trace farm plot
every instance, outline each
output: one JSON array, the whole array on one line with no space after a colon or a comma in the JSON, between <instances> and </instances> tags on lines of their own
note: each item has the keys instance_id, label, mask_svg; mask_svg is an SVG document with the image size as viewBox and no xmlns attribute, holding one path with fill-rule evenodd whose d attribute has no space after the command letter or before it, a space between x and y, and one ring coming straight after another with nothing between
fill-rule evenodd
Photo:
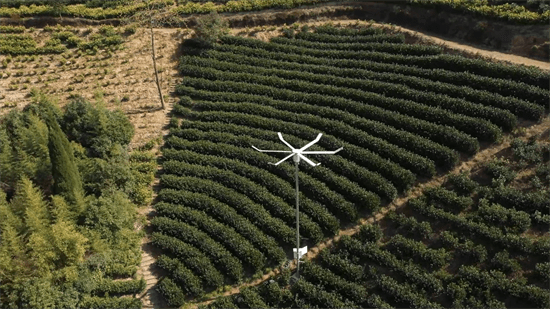
<instances>
[{"instance_id":1,"label":"farm plot","mask_svg":"<svg viewBox=\"0 0 550 309\"><path fill-rule=\"evenodd\" d=\"M257 307L296 308L319 306L325 308L488 308L546 308L550 305L548 283L550 276L550 239L546 233L550 224L548 186L548 143L526 142L517 140L512 143L512 151L517 161L494 160L467 173L449 175L448 180L443 186L427 188L422 196L412 200L402 209L390 212L382 221L362 226L359 232L352 236L342 236L333 248L323 250L315 260L303 263L300 279L289 287L289 274L280 276L261 285L244 289L240 293L215 300L206 308L253 308Z\"/></svg>"},{"instance_id":2,"label":"farm plot","mask_svg":"<svg viewBox=\"0 0 550 309\"><path fill-rule=\"evenodd\" d=\"M253 151L251 145L266 149L283 149L275 132L283 132L290 143L297 146L305 144L322 131L324 136L313 150L328 150L345 147L337 156L311 157L323 164L314 168L302 167L299 175L301 194L300 232L303 240L311 247L326 237L334 236L341 227L375 211L412 186L454 166L458 162L460 153L472 156L483 144L499 142L503 134L515 128L520 118L536 121L544 116L550 93L545 87L550 79L550 74L530 68L508 66L443 54L438 47L404 44L404 36L387 34L374 28L346 29L322 26L314 32L286 33L286 37L274 38L270 43L239 37L222 37L221 43L206 51L186 46L180 65L183 81L175 90L182 98L173 111L185 119L181 123L174 121L172 130L165 142L162 184L157 207L159 215L153 222L153 242L167 251L169 278L160 288L174 305L182 305L185 295L198 295L224 284L236 283L266 267L280 264L294 244L294 168L289 165L271 166L280 158ZM436 269L444 261L436 254L428 257ZM189 286L203 287L190 291Z\"/></svg>"}]
</instances>

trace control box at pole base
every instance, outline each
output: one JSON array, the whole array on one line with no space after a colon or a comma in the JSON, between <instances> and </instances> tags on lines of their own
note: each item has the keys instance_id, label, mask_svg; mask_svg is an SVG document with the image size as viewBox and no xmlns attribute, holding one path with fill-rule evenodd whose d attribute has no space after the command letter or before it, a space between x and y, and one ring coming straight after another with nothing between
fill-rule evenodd
<instances>
[{"instance_id":1,"label":"control box at pole base","mask_svg":"<svg viewBox=\"0 0 550 309\"><path fill-rule=\"evenodd\" d=\"M298 252L299 254L298 259L299 259L306 254L307 254L307 246L304 247L300 248L299 248ZM297 255L296 250L297 252L296 248L293 248L294 258L295 259L297 259Z\"/></svg>"}]
</instances>

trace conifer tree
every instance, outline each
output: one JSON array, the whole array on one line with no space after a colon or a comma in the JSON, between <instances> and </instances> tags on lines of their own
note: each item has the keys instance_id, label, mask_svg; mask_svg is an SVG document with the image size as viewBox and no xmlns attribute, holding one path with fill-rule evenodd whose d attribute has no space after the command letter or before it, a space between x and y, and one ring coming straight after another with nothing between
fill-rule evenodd
<instances>
[{"instance_id":1,"label":"conifer tree","mask_svg":"<svg viewBox=\"0 0 550 309\"><path fill-rule=\"evenodd\" d=\"M24 278L29 277L31 270L25 253L25 249L21 238L17 233L16 229L6 222L0 225L0 282L2 286L0 289L0 304L8 304L6 300L7 296L1 294L11 294L10 291Z\"/></svg>"},{"instance_id":2,"label":"conifer tree","mask_svg":"<svg viewBox=\"0 0 550 309\"><path fill-rule=\"evenodd\" d=\"M63 196L70 205L73 213L78 215L85 209L84 201L84 197L81 178L78 170L70 143L58 124L51 114L45 119L49 129L49 141L48 146L51 164L52 164L52 175L54 180L53 193Z\"/></svg>"},{"instance_id":3,"label":"conifer tree","mask_svg":"<svg viewBox=\"0 0 550 309\"><path fill-rule=\"evenodd\" d=\"M4 284L14 283L19 278L24 277L23 274L25 271L25 253L22 240L19 234L22 224L21 220L12 213L6 201L4 192L0 190L0 218L3 218L0 222L0 281Z\"/></svg>"},{"instance_id":4,"label":"conifer tree","mask_svg":"<svg viewBox=\"0 0 550 309\"><path fill-rule=\"evenodd\" d=\"M59 258L58 265L65 267L70 266L76 266L84 260L84 255L86 251L88 239L78 232L73 224L64 220L60 220L52 226L53 245L55 246Z\"/></svg>"},{"instance_id":5,"label":"conifer tree","mask_svg":"<svg viewBox=\"0 0 550 309\"><path fill-rule=\"evenodd\" d=\"M50 216L47 205L43 198L41 191L33 185L33 183L23 175L17 186L16 192L11 202L11 207L14 213L24 220L26 234L36 232L40 233L46 230L46 229L50 224Z\"/></svg>"},{"instance_id":6,"label":"conifer tree","mask_svg":"<svg viewBox=\"0 0 550 309\"><path fill-rule=\"evenodd\" d=\"M51 197L52 201L51 202L50 213L52 218L52 222L56 223L63 220L64 221L74 222L74 217L70 210L70 209L65 200L61 195L55 195Z\"/></svg>"},{"instance_id":7,"label":"conifer tree","mask_svg":"<svg viewBox=\"0 0 550 309\"><path fill-rule=\"evenodd\" d=\"M0 189L0 229L2 224L8 224L12 227L15 228L18 233L23 233L23 223L22 219L15 215L6 200L6 194Z\"/></svg>"}]
</instances>

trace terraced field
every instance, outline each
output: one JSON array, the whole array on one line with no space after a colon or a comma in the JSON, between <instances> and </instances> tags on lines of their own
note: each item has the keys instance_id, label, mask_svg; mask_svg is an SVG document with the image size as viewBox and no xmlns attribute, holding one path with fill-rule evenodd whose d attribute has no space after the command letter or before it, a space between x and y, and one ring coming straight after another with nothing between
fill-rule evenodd
<instances>
[{"instance_id":1,"label":"terraced field","mask_svg":"<svg viewBox=\"0 0 550 309\"><path fill-rule=\"evenodd\" d=\"M531 68L510 66L443 54L440 47L404 44L404 37L373 28L348 29L323 26L311 31L286 31L286 36L274 38L269 43L240 37L223 37L220 43L206 50L187 43L179 65L184 81L175 89L182 99L173 109L183 120L173 119L171 133L164 142L162 187L156 207L158 215L153 221L153 243L166 251L157 264L169 274L158 287L172 305L179 306L191 297L196 297L227 284L237 283L270 267L280 265L291 251L295 237L293 167L284 164L276 166L266 164L281 159L254 151L250 145L265 149L283 149L275 132L283 132L287 141L296 146L305 144L322 131L324 136L312 150L328 150L345 147L337 156L310 157L323 164L314 168L302 166L299 175L301 194L300 230L302 238L310 247L336 234L340 228L374 212L420 181L424 181L455 166L461 157L466 158L492 143L497 143L522 120L537 121L547 114L549 73ZM386 306L381 298L339 298L304 281L292 287L302 295L314 295L306 303L339 307L351 305ZM396 238L393 255L400 255L404 249L413 257L420 256L414 263L427 263L432 270L439 269L448 261L448 256L406 239ZM421 284L425 291L440 285L406 262L393 262L394 257L389 265L404 274L411 271L412 283ZM417 291L399 299L396 305L415 307L437 303ZM376 254L357 245L352 238L340 242L349 244L354 265ZM395 291L393 279L383 275L371 276L388 293L398 295L410 287L406 284ZM306 264L305 273L317 274L316 265ZM322 284L338 285L342 281L335 277ZM351 283L343 283L338 289L357 288ZM431 227L423 223L421 229ZM404 222L409 219L395 217Z\"/></svg>"},{"instance_id":2,"label":"terraced field","mask_svg":"<svg viewBox=\"0 0 550 309\"><path fill-rule=\"evenodd\" d=\"M403 208L388 213L383 220L362 226L359 232L352 236L344 235L332 248L323 250L315 260L303 263L300 279L288 288L289 274L277 277L258 286L242 289L241 293L218 299L204 308L307 308L317 306L327 308L545 308L550 306L548 284L550 276L549 252L550 242L547 231L550 223L548 187L549 183L548 140L535 138L527 142L517 139L512 142L511 152L515 161L494 160L461 174L451 174L444 185L427 188L420 197L413 199Z\"/></svg>"}]
</instances>

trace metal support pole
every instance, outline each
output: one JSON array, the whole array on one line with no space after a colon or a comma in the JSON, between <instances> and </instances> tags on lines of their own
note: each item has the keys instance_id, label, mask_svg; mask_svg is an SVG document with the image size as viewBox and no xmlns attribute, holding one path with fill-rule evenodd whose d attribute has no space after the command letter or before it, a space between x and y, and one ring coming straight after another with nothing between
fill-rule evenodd
<instances>
[{"instance_id":1,"label":"metal support pole","mask_svg":"<svg viewBox=\"0 0 550 309\"><path fill-rule=\"evenodd\" d=\"M264 152L291 153L278 162L274 163L268 162L268 163L276 166L280 164L291 157L292 157L295 164L296 198L296 271L296 277L299 278L300 245L299 224L299 175L298 177L299 169L299 164L301 157L307 163L312 166L317 166L321 163L316 164L303 155L309 154L334 154L343 149L342 147L334 151L304 151L308 148L318 142L322 135L320 132L315 139L301 148L297 149L284 140L281 132L278 132L279 139L291 149L289 150L263 150L256 147L252 146L256 151ZM308 249L304 247L305 254Z\"/></svg>"},{"instance_id":2,"label":"metal support pole","mask_svg":"<svg viewBox=\"0 0 550 309\"><path fill-rule=\"evenodd\" d=\"M297 263L297 277L299 277L299 258L300 260L299 251L300 246L299 225L299 180L298 176L299 166L298 168L299 162L299 157L298 160L294 160L295 162L295 171L296 193L296 237Z\"/></svg>"}]
</instances>

